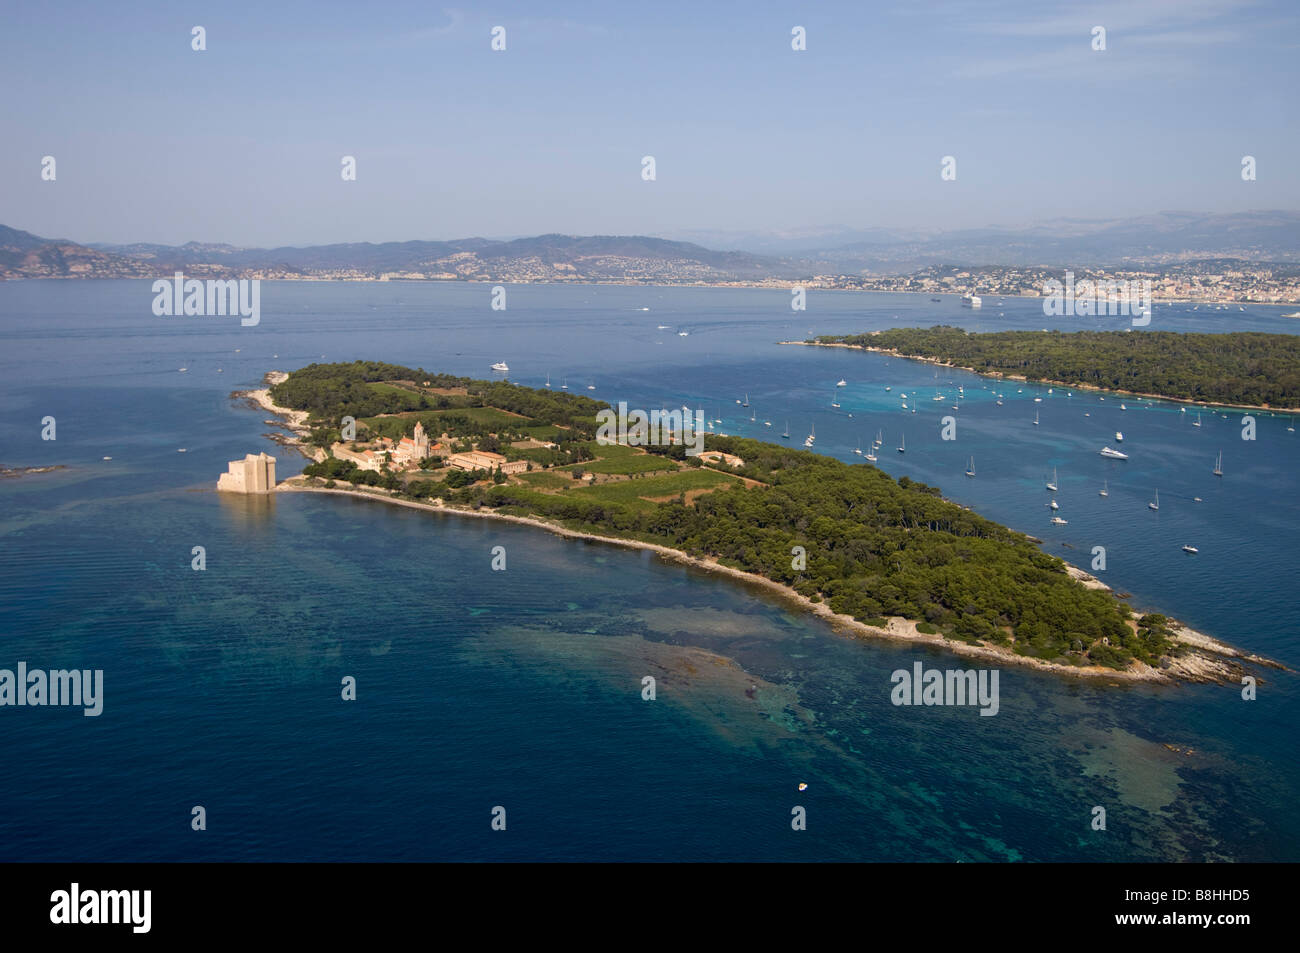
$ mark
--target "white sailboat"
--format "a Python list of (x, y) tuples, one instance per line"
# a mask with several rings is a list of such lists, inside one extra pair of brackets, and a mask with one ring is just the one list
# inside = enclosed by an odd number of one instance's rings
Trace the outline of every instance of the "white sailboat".
[(781, 435), (782, 439), (789, 439), (790, 436), (788, 423), (788, 419), (787, 419), (784, 431)]
[(1039, 419), (1039, 415), (1037, 411), (1036, 410), (1035, 420), (1034, 418), (1033, 425), (1038, 426), (1040, 422)]
[(973, 461), (973, 455), (972, 455), (967, 469), (964, 474), (968, 477), (974, 477), (975, 473)]
[(1044, 485), (1046, 489), (1052, 492), (1057, 492), (1058, 488), (1057, 481), (1057, 469), (1054, 467), (1052, 480)]
[(1216, 464), (1213, 473), (1217, 477), (1223, 477), (1222, 462), (1222, 452), (1220, 451), (1216, 460)]
[(551, 383), (550, 378), (548, 373), (545, 385), (546, 389), (551, 387)]
[(861, 443), (859, 439), (857, 448), (853, 451), (857, 455), (862, 455), (863, 452), (861, 448)]
[(900, 435), (900, 444), (897, 450), (900, 453), (905, 453), (905, 435)]
[(1099, 496), (1104, 497), (1108, 497), (1108, 482), (1104, 480), (1103, 490), (1099, 491)]
[(1192, 423), (1194, 427), (1201, 427), (1202, 425), (1200, 417), (1200, 413), (1198, 412), (1196, 420)]
[(1148, 503), (1148, 508), (1154, 511), (1159, 511), (1158, 490), (1155, 493), (1155, 500)]
[(815, 439), (815, 425), (810, 425), (810, 433), (805, 440), (804, 445), (810, 448), (814, 445)]

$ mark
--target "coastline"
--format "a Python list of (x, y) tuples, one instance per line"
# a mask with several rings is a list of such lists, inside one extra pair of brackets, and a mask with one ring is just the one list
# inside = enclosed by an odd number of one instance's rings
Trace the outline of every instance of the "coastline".
[(906, 354), (893, 349), (860, 345), (852, 345), (839, 342), (793, 341), (781, 341), (777, 344), (846, 349), (877, 353), (936, 366), (967, 371), (981, 377), (1007, 380), (1046, 386), (1076, 389), (1106, 394), (1147, 398), (1200, 407), (1249, 410), (1288, 414), (1300, 414), (1300, 407), (1291, 408), (1197, 400), (1160, 394), (1123, 390), (1050, 379), (1041, 379), (1030, 381), (1024, 376), (992, 370), (983, 370), (930, 357)]
[[(1137, 683), (1237, 683), (1245, 672), (1242, 661), (1285, 670), (1282, 664), (1240, 650), (1170, 619), (1172, 636), (1187, 649), (1165, 668), (1155, 668), (1135, 660), (1128, 668), (1119, 670), (1097, 665), (1075, 666), (1020, 655), (1008, 648), (951, 640), (938, 633), (920, 633), (916, 622), (897, 616), (889, 618), (885, 627), (871, 626), (848, 615), (834, 612), (825, 602), (816, 602), (780, 582), (659, 544), (577, 530), (534, 516), (523, 516), (445, 504), (440, 500), (428, 503), (398, 498), (389, 491), (356, 488), (346, 489), (307, 485), (308, 478), (300, 475), (285, 479), (275, 487), (275, 492), (305, 492), (348, 496), (420, 510), (503, 521), (544, 530), (555, 535), (653, 552), (663, 559), (720, 574), (759, 587), (802, 610), (823, 618), (839, 633), (860, 638), (874, 638), (923, 644), (958, 655), (1082, 678), (1102, 678)], [(309, 454), (300, 441), (307, 433), (307, 413), (275, 405), (268, 388), (289, 375), (273, 370), (264, 376), (265, 388), (231, 393), (233, 397), (242, 397), (273, 414), (287, 418), (293, 435), (282, 441), (312, 459), (324, 459), (325, 452), (318, 448)], [(1068, 574), (1087, 587), (1111, 591), (1110, 587), (1082, 569), (1065, 563)]]
[(325, 452), (319, 448), (308, 449), (302, 439), (311, 433), (306, 423), (310, 413), (303, 411), (298, 411), (275, 404), (270, 395), (270, 387), (288, 378), (289, 374), (281, 371), (268, 371), (263, 378), (263, 388), (230, 392), (230, 398), (246, 400), (273, 415), (285, 418), (286, 422), (283, 426), (291, 432), (292, 436), (273, 434), (264, 435), (281, 446), (292, 447), (305, 457), (314, 461), (322, 460)]
[[(1169, 668), (1154, 668), (1138, 661), (1123, 670), (1101, 666), (1073, 666), (1019, 655), (1003, 647), (955, 641), (938, 634), (918, 632), (916, 622), (894, 615), (883, 628), (863, 623), (772, 579), (655, 543), (585, 532), (531, 516), (519, 516), (440, 503), (426, 503), (395, 497), (381, 491), (330, 489), (305, 484), (304, 477), (292, 477), (276, 486), (277, 493), (324, 493), (358, 498), (421, 510), (503, 521), (535, 528), (567, 538), (649, 551), (663, 559), (712, 572), (754, 585), (828, 621), (841, 634), (929, 645), (954, 654), (1078, 677), (1158, 683), (1235, 683), (1244, 671), (1241, 661), (1282, 668), (1275, 662), (1246, 653), (1184, 625), (1175, 626), (1174, 635), (1190, 651), (1172, 660)], [(1087, 577), (1089, 588), (1110, 589), (1102, 582), (1073, 566), (1069, 575)]]
[[(659, 288), (704, 288), (787, 291), (798, 286), (810, 291), (856, 294), (910, 295), (932, 297), (936, 294), (956, 299), (966, 294), (978, 294), (979, 288), (937, 291), (922, 291), (821, 286), (814, 278), (737, 279), (667, 281), (586, 277), (572, 280), (517, 278), (479, 278), (390, 275), (328, 275), (282, 274), (269, 276), (236, 270), (217, 274), (203, 273), (203, 279), (239, 279), (312, 283), (336, 283), (404, 282), (416, 284), (450, 284), (455, 283), (485, 285), (609, 286)], [(1283, 299), (1262, 301), (1246, 298), (1179, 298), (1151, 297), (1152, 304), (1232, 305), (1268, 308), (1296, 308), (1300, 299)], [(170, 280), (173, 274), (135, 275), (106, 275), (54, 274), (5, 276), (0, 273), (0, 281), (45, 281), (68, 280), (131, 281)], [(992, 296), (1004, 298), (1042, 300), (1043, 295), (1020, 292)]]
[[(660, 544), (579, 531), (533, 516), (522, 516), (450, 505), (402, 499), (380, 491), (309, 486), (300, 475), (278, 484), (276, 492), (304, 492), (349, 496), (421, 510), (509, 522), (541, 529), (559, 536), (649, 551), (668, 561), (689, 565), (756, 586), (826, 620), (840, 634), (925, 644), (957, 655), (1028, 667), (1061, 675), (1152, 683), (1230, 683), (1238, 681), (1244, 670), (1241, 661), (1282, 669), (1278, 663), (1239, 650), (1180, 624), (1173, 626), (1174, 637), (1189, 650), (1172, 661), (1168, 668), (1157, 669), (1136, 661), (1123, 671), (1100, 666), (1074, 666), (1023, 656), (1003, 647), (967, 643), (917, 631), (917, 622), (892, 616), (885, 627), (870, 626), (848, 615), (836, 613), (823, 602), (817, 602), (776, 581), (704, 558), (693, 556)], [(1070, 575), (1092, 588), (1110, 588), (1077, 567), (1068, 567)]]

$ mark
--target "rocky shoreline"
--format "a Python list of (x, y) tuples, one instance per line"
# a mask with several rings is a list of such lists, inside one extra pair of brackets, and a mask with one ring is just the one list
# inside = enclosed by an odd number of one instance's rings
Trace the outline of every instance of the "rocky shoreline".
[[(813, 600), (776, 581), (658, 544), (579, 531), (542, 519), (445, 504), (441, 500), (428, 503), (403, 499), (376, 488), (329, 488), (309, 484), (309, 478), (298, 476), (285, 480), (275, 487), (277, 492), (307, 492), (347, 496), (416, 509), (476, 518), (494, 519), (537, 528), (564, 537), (650, 551), (667, 560), (689, 565), (754, 585), (830, 622), (837, 631), (853, 636), (922, 643), (957, 655), (1077, 677), (1153, 683), (1239, 683), (1246, 671), (1243, 662), (1282, 669), (1279, 663), (1242, 651), (1182, 625), (1172, 624), (1171, 631), (1185, 649), (1165, 667), (1157, 668), (1135, 661), (1126, 669), (1119, 670), (1096, 665), (1076, 666), (1020, 655), (1005, 647), (963, 642), (918, 631), (916, 622), (892, 616), (884, 627), (869, 625)], [(269, 387), (288, 377), (280, 372), (269, 372), (265, 378), (268, 388), (233, 393), (286, 420), (292, 436), (282, 436), (282, 445), (294, 446), (311, 459), (323, 459), (323, 449), (309, 453), (300, 440), (309, 433), (305, 425), (307, 413), (277, 406), (270, 398)], [(1110, 587), (1088, 573), (1066, 563), (1069, 574), (1086, 586), (1110, 591)]]

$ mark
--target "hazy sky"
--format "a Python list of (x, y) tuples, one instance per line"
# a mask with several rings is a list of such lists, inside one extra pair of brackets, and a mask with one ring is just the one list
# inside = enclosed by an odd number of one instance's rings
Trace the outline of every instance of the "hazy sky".
[[(1003, 2), (629, 2), (362, 3), (186, 2), (41, 3), (0, 0), (0, 224), (79, 241), (223, 242), (264, 245), (538, 234), (677, 234), (688, 230), (785, 231), (831, 224), (941, 228), (1023, 223), (1058, 217), (1119, 217), (1169, 209), (1205, 211), (1300, 208), (1300, 5), (1290, 0), (1121, 0), (1107, 3)], [(1257, 181), (1242, 182), (1242, 156), (1257, 158)], [(343, 155), (356, 156), (357, 181), (340, 178)], [(495, 25), (506, 27), (506, 51), (489, 48)], [(945, 155), (956, 157), (956, 181), (940, 180)], [(194, 25), (206, 28), (206, 51), (190, 49)], [(795, 25), (806, 28), (807, 51), (790, 49)], [(657, 180), (643, 182), (641, 159), (655, 156)], [(57, 179), (41, 181), (41, 161), (55, 156)], [(1106, 51), (1092, 50), (1092, 27), (1106, 28)]]

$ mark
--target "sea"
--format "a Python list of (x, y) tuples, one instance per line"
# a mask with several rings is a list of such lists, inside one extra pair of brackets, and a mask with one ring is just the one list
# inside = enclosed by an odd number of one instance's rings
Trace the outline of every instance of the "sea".
[[(944, 323), (972, 329), (1125, 329), (1129, 318), (1044, 317), (1040, 300), (986, 297), (981, 311), (919, 295), (811, 291), (801, 312), (784, 290), (562, 284), (507, 286), (506, 310), (493, 310), (490, 284), (262, 282), (260, 323), (245, 328), (237, 317), (155, 317), (149, 281), (40, 280), (0, 282), (0, 464), (64, 469), (0, 479), (0, 668), (102, 670), (102, 713), (88, 717), (80, 707), (0, 706), (0, 861), (1292, 861), (1300, 859), (1296, 586), (1300, 440), (1286, 415), (1242, 412), (1005, 381), (865, 352), (782, 345), (787, 339)], [(1095, 573), (1141, 611), (1157, 611), (1293, 670), (1255, 668), (1256, 685), (1138, 684), (1000, 666), (997, 715), (970, 705), (894, 705), (895, 671), (989, 668), (990, 663), (931, 648), (854, 636), (760, 588), (633, 550), (521, 526), (320, 494), (242, 498), (214, 492), (228, 461), (266, 450), (283, 480), (306, 461), (271, 439), (278, 423), (231, 393), (259, 386), (266, 371), (367, 358), (486, 379), (505, 360), (509, 379), (643, 408), (701, 408), (716, 431), (798, 446), (815, 427), (815, 450), (859, 466), (878, 433), (882, 469), (939, 487), (951, 500), (1042, 540), (1042, 550)], [(1148, 330), (1298, 332), (1281, 307), (1156, 305)], [(1104, 445), (1123, 448), (1128, 461), (1099, 456)]]

